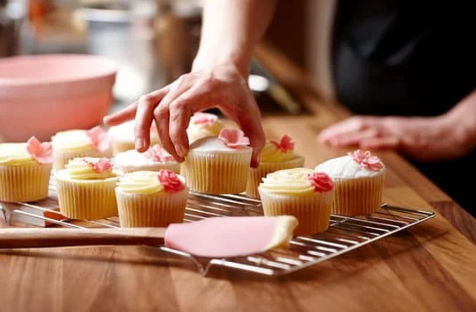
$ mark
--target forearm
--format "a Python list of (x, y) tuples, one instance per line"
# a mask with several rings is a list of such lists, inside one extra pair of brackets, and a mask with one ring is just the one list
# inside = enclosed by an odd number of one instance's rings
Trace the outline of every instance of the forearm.
[(200, 45), (198, 52), (193, 65), (193, 71), (199, 70), (205, 67), (221, 64), (232, 63), (238, 68), (243, 77), (247, 77), (249, 64), (251, 60), (255, 46), (260, 40), (273, 16), (276, 0), (205, 0), (203, 16), (203, 21)]
[(476, 146), (476, 90), (475, 90), (464, 98), (455, 106), (447, 113), (443, 116), (451, 125), (454, 129), (458, 129), (457, 132), (459, 137), (464, 140), (467, 145)]

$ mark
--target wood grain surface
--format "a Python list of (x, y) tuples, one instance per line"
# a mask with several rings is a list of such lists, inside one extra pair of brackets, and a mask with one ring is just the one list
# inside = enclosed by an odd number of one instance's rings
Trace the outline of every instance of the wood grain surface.
[[(280, 277), (271, 277), (216, 267), (205, 277), (198, 273), (194, 264), (188, 260), (145, 247), (87, 247), (9, 250), (0, 250), (0, 267), (4, 270), (0, 276), (0, 300), (3, 311), (193, 311), (424, 311), (476, 311), (476, 249), (473, 243), (476, 236), (475, 221), (442, 192), (395, 153), (383, 152), (378, 154), (389, 168), (383, 197), (390, 204), (438, 212), (434, 218), (391, 236), (311, 267)], [(312, 110), (312, 114), (297, 116), (269, 116), (262, 118), (267, 136), (276, 138), (286, 133), (295, 139), (297, 151), (306, 157), (306, 166), (311, 167), (328, 158), (342, 155), (346, 151), (331, 149), (315, 142), (317, 132), (329, 124), (347, 115), (336, 103), (323, 103), (315, 93), (309, 80), (294, 66), (268, 46), (263, 46), (256, 52), (285, 84)]]

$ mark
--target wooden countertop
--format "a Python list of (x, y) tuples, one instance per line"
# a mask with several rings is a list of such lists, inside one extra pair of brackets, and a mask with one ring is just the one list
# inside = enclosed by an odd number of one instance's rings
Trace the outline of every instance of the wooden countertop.
[[(474, 263), (476, 256), (476, 222), (442, 192), (395, 153), (378, 153), (389, 169), (384, 192), (385, 200), (391, 204), (438, 212), (435, 217), (421, 224), (327, 261), (282, 277), (271, 277), (221, 268), (214, 269), (207, 278), (199, 274), (192, 263), (183, 259), (166, 255), (144, 247), (119, 247), (67, 248), (32, 250), (0, 250), (0, 261), (3, 271), (0, 278), (0, 302), (6, 311), (249, 311), (476, 311), (476, 267)], [(334, 103), (323, 103), (310, 85), (308, 79), (286, 59), (269, 47), (262, 46), (256, 54), (298, 98), (311, 110), (312, 114), (297, 116), (265, 116), (263, 122), (267, 135), (276, 136), (286, 133), (295, 139), (297, 148), (306, 158), (306, 166), (312, 167), (327, 158), (341, 155), (345, 151), (332, 149), (314, 143), (317, 132), (328, 124), (346, 116), (347, 112)]]

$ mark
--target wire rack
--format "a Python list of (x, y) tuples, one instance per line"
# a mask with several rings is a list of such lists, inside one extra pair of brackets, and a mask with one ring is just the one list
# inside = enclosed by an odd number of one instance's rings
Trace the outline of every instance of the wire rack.
[[(196, 264), (198, 271), (205, 276), (212, 267), (219, 266), (271, 276), (285, 275), (322, 262), (413, 226), (434, 217), (434, 212), (391, 206), (383, 204), (380, 210), (368, 216), (348, 217), (336, 215), (331, 215), (329, 229), (323, 233), (303, 236), (295, 236), (290, 242), (289, 248), (281, 249), (274, 249), (265, 253), (248, 256), (218, 259), (212, 259), (196, 257), (188, 253), (163, 246), (155, 247), (165, 252), (186, 258)], [(57, 210), (57, 200), (54, 185), (50, 185), (50, 195), (48, 199), (34, 204), (28, 203), (0, 204), (9, 226), (22, 226), (26, 224), (17, 224), (17, 220), (40, 221), (44, 227), (49, 225), (82, 229), (102, 227), (116, 228), (120, 227), (117, 217), (100, 220), (74, 220), (63, 217)], [(241, 195), (209, 195), (197, 193), (191, 193), (188, 199), (184, 222), (191, 222), (210, 217), (231, 216), (258, 216), (263, 215), (261, 201)]]

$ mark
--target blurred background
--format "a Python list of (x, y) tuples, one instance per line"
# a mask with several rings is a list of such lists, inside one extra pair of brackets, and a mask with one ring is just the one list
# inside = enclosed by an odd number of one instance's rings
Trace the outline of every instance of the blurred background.
[[(201, 0), (0, 0), (0, 57), (29, 54), (74, 53), (85, 53), (107, 56), (118, 62), (119, 69), (114, 90), (114, 110), (134, 101), (143, 94), (159, 88), (163, 86), (189, 70), (199, 44), (202, 6)], [(316, 83), (318, 89), (324, 97), (332, 97), (332, 89), (326, 65), (327, 61), (327, 42), (332, 9), (332, 0), (299, 0), (295, 1), (279, 1), (276, 13), (264, 39), (276, 47), (310, 75)], [(280, 87), (269, 72), (255, 59), (251, 71), (250, 84), (264, 113), (302, 113), (303, 109), (290, 94), (268, 92), (272, 87)], [(272, 96), (278, 93), (280, 97)]]

